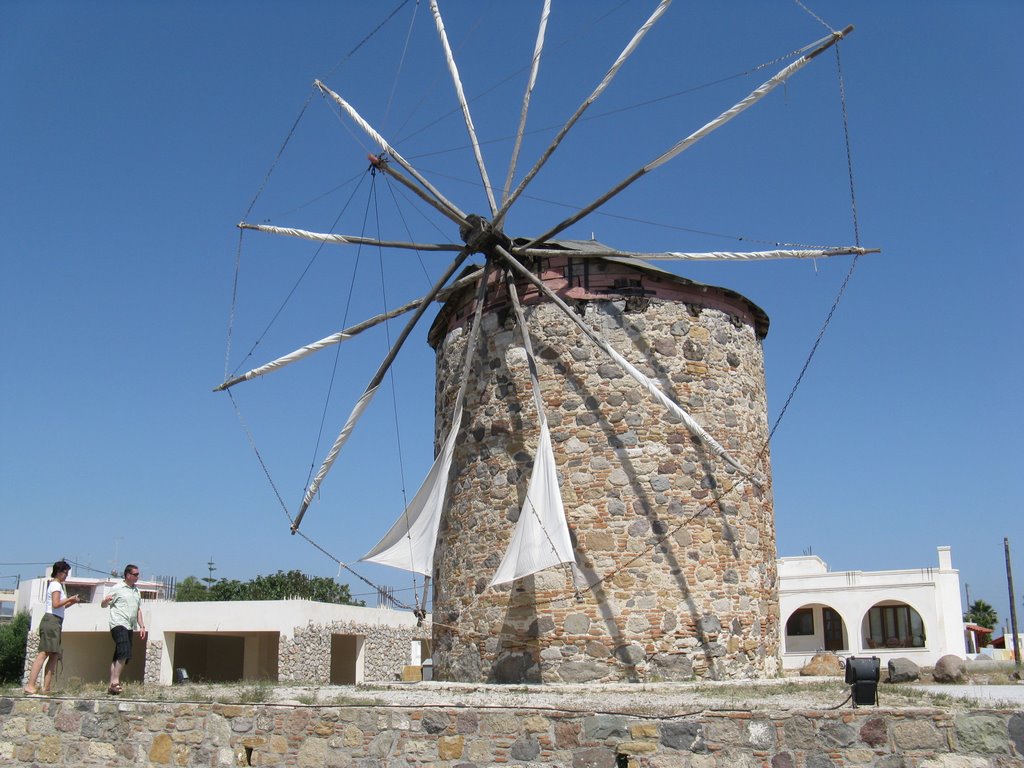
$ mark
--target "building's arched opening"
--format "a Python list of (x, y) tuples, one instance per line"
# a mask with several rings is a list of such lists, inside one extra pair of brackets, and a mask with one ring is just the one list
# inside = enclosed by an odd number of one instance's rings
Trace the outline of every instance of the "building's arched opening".
[(808, 604), (797, 609), (791, 613), (786, 622), (784, 648), (786, 653), (814, 652), (819, 650), (840, 651), (849, 649), (848, 634), (842, 618), (836, 610), (829, 606), (821, 604)]
[(865, 648), (870, 649), (899, 648), (924, 648), (926, 643), (926, 633), (924, 623), (919, 613), (910, 605), (897, 601), (882, 601), (870, 608), (864, 617), (862, 627)]

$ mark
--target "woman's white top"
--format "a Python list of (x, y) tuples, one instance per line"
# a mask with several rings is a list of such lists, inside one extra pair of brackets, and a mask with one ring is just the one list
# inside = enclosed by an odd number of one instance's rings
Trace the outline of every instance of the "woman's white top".
[(52, 594), (59, 593), (59, 602), (68, 599), (64, 585), (59, 581), (55, 579), (49, 582), (45, 602), (46, 612), (54, 615), (62, 619), (64, 618), (65, 607), (53, 608), (53, 601)]

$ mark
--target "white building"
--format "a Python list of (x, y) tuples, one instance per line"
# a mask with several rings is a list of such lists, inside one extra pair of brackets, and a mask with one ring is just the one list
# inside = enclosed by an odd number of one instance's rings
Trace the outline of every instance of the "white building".
[[(166, 599), (162, 583), (139, 581), (138, 586), (143, 596), (142, 613), (149, 634), (144, 642), (135, 634), (133, 656), (123, 675), (123, 680), (171, 684), (176, 670), (184, 669), (189, 679), (216, 682), (260, 680), (290, 680), (340, 684), (395, 680), (407, 665), (418, 665), (428, 654), (429, 629), (418, 626), (416, 617), (410, 612), (299, 600), (208, 602), (176, 602)], [(96, 682), (107, 680), (113, 650), (108, 621), (109, 611), (99, 603), (118, 580), (69, 577), (65, 583), (68, 595), (78, 594), (83, 602), (67, 608), (63, 625), (63, 677)], [(32, 619), (26, 656), (26, 673), (38, 646), (38, 626), (45, 609), (46, 578), (23, 581), (18, 590), (18, 610), (29, 610)]]
[(15, 612), (16, 604), (16, 594), (15, 590), (0, 590), (0, 622), (6, 621), (12, 618)]
[(878, 656), (883, 666), (892, 658), (905, 656), (920, 666), (931, 666), (946, 653), (964, 657), (965, 653), (959, 574), (952, 566), (950, 546), (937, 547), (938, 566), (906, 570), (830, 572), (825, 562), (816, 556), (785, 557), (778, 560), (780, 611), (783, 630), (782, 655), (784, 669), (800, 669), (818, 650), (833, 651), (842, 656)]

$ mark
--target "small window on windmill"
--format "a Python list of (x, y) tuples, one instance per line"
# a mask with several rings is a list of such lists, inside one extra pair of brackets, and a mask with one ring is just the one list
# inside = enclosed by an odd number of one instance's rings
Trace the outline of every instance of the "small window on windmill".
[(563, 269), (563, 277), (569, 287), (583, 287), (585, 290), (588, 286), (589, 261), (585, 259), (579, 260), (568, 258), (566, 264)]
[(613, 292), (617, 293), (624, 296), (643, 296), (646, 292), (640, 279), (624, 278), (616, 278), (613, 284)]

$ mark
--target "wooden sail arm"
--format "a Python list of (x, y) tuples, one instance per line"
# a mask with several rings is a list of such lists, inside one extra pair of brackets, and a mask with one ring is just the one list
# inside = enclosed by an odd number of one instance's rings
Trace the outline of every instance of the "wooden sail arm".
[(386, 154), (377, 156), (370, 155), (369, 160), (375, 168), (393, 178), (452, 221), (462, 227), (467, 223), (468, 215), (453, 212), (443, 205), (414, 183), (388, 164)]
[(436, 0), (430, 0), (430, 8), (435, 20), (435, 24), (456, 93), (462, 112), (474, 155), (482, 180), (492, 216), (497, 212), (497, 206), (482, 154), (456, 62), (450, 45), (438, 5)]
[(650, 394), (669, 410), (681, 419), (693, 435), (699, 439), (704, 445), (756, 485), (762, 487), (766, 482), (761, 475), (746, 468), (736, 459), (694, 420), (692, 416), (661, 390), (655, 383), (645, 376), (617, 352), (579, 317), (567, 304), (538, 277), (520, 263), (504, 249), (497, 245), (494, 250), (513, 270), (524, 277), (557, 306), (562, 310), (565, 315), (581, 329), (586, 336), (628, 374), (646, 388)]
[(567, 134), (587, 109), (591, 106), (610, 84), (623, 64), (632, 54), (648, 32), (664, 13), (672, 0), (661, 0), (646, 22), (640, 27), (609, 69), (602, 80), (590, 95), (584, 100), (555, 137), (552, 142), (511, 194), (505, 200), (493, 219), (495, 226), (500, 228), (510, 207), (521, 194), (547, 161)]
[[(226, 390), (238, 384), (278, 370), (324, 349), (344, 342), (364, 331), (388, 320), (406, 313), (416, 308), (423, 302), (425, 297), (420, 297), (388, 312), (380, 314), (303, 347), (222, 383), (213, 389), (214, 392)], [(444, 301), (454, 292), (479, 280), (482, 274), (482, 270), (461, 278), (436, 294), (434, 301)]]
[(531, 385), (535, 406), (538, 413), (538, 419), (542, 421), (546, 420), (544, 405), (539, 386), (539, 377), (528, 327), (511, 271), (506, 269), (505, 274), (506, 287), (513, 307), (527, 359), (531, 380)]
[(826, 258), (844, 255), (863, 255), (871, 253), (880, 253), (882, 249), (872, 249), (850, 246), (814, 249), (783, 249), (767, 251), (736, 252), (641, 252), (610, 250), (582, 250), (567, 249), (563, 251), (555, 251), (543, 248), (515, 248), (511, 251), (513, 255), (521, 257), (549, 258), (555, 253), (575, 258), (629, 258), (650, 261), (688, 260), (693, 261), (753, 261), (779, 259), (807, 259)]
[(316, 80), (313, 85), (335, 102), (379, 147), (396, 161), (426, 189), (433, 195), (437, 202), (444, 206), (449, 212), (460, 219), (464, 219), (465, 215), (461, 210), (446, 198), (428, 181), (380, 134), (357, 112), (354, 107), (320, 81)]
[(297, 531), (307, 509), (319, 490), (323, 480), (331, 468), (359, 418), (369, 403), (404, 343), (435, 297), (470, 254), (468, 247), (458, 254), (432, 288), (430, 292), (422, 298), (418, 307), (403, 329), (367, 386), (324, 460), (321, 466), (306, 492), (291, 528), (293, 534)]
[(548, 240), (591, 213), (647, 173), (661, 166), (737, 116), (762, 99), (816, 57), (853, 31), (854, 27), (850, 25), (840, 32), (836, 32), (811, 45), (815, 46), (812, 50), (781, 70), (742, 100), (650, 162), (634, 172), (591, 203), (524, 246), (530, 248)]
[(404, 249), (422, 251), (438, 251), (457, 252), (462, 250), (463, 246), (455, 243), (438, 244), (420, 243), (397, 241), (387, 241), (370, 238), (330, 233), (321, 233), (293, 228), (281, 227), (270, 225), (251, 224), (244, 222), (240, 222), (237, 227), (244, 230), (250, 230), (333, 244), (356, 245), (367, 245), (386, 248)]
[(533, 90), (536, 84), (551, 6), (551, 0), (544, 0), (533, 56), (531, 62), (531, 69), (524, 95), (521, 110), (520, 119), (510, 159), (509, 167), (502, 194), (502, 202), (507, 201), (514, 177), (526, 125), (528, 112)]

